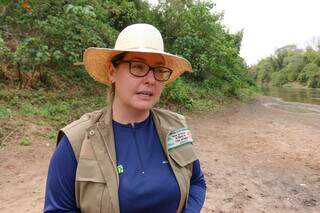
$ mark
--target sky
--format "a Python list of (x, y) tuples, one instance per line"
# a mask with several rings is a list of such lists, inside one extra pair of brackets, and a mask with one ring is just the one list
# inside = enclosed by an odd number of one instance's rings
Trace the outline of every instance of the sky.
[[(220, 12), (224, 11), (224, 18), (222, 22), (231, 32), (236, 32), (242, 29), (244, 30), (244, 34), (240, 54), (244, 58), (248, 65), (256, 64), (261, 59), (269, 56), (274, 53), (275, 50), (289, 44), (296, 44), (299, 48), (303, 48), (315, 38), (320, 38), (320, 0), (215, 0), (213, 1), (216, 5), (214, 10)], [(157, 0), (148, 0), (152, 3), (157, 2)]]

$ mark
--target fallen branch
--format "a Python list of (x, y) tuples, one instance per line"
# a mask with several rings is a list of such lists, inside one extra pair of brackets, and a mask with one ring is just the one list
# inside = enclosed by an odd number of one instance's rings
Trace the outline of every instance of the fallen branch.
[(5, 145), (5, 141), (16, 131), (20, 128), (18, 126), (17, 128), (10, 132), (4, 139), (3, 141), (2, 139), (2, 143), (1, 141), (0, 145), (3, 146)]

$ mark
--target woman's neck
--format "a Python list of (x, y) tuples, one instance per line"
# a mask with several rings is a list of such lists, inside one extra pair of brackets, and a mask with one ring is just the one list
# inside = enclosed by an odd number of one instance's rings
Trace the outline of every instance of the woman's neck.
[(123, 104), (120, 104), (116, 101), (114, 101), (112, 105), (112, 116), (113, 120), (117, 122), (122, 124), (135, 123), (141, 122), (145, 120), (149, 116), (150, 110), (139, 110), (128, 107)]

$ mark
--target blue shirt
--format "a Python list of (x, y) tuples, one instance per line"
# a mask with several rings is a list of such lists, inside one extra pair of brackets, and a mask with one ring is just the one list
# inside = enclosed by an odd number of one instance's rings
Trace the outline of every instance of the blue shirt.
[[(119, 203), (121, 212), (176, 212), (180, 198), (180, 193), (177, 181), (169, 164), (163, 150), (151, 116), (149, 116), (146, 120), (140, 123), (130, 124), (125, 125), (113, 121), (113, 125), (119, 178)], [(75, 179), (77, 162), (68, 138), (64, 135), (53, 155), (50, 163), (47, 181), (44, 212), (81, 212), (76, 208), (75, 195)], [(199, 161), (198, 160), (193, 163), (193, 172), (190, 184), (189, 198), (187, 207), (183, 212), (200, 212), (204, 202), (206, 188), (203, 174), (201, 170)]]

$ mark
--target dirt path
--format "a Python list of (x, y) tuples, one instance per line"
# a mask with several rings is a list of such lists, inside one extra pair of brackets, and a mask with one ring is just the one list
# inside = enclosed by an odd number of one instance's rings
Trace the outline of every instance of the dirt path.
[[(294, 111), (268, 104), (275, 102), (271, 98), (261, 97), (251, 103), (239, 105), (220, 113), (195, 114), (188, 116), (189, 124), (192, 130), (196, 148), (205, 173), (208, 189), (203, 212), (320, 212), (320, 114), (302, 110)], [(7, 145), (0, 150), (0, 212), (41, 212), (44, 198), (44, 188), (49, 158), (54, 148), (54, 143), (45, 137), (50, 129), (30, 124), (24, 123), (21, 128), (7, 141)], [(32, 144), (28, 146), (22, 146), (17, 143), (22, 134), (32, 137)]]
[(205, 212), (320, 212), (320, 114), (302, 113), (294, 113), (264, 106), (275, 101), (268, 98), (260, 98), (251, 104), (234, 107), (224, 112), (205, 115), (191, 116), (190, 123), (194, 136), (197, 142), (196, 147), (198, 151), (206, 177), (208, 189), (204, 211)]

